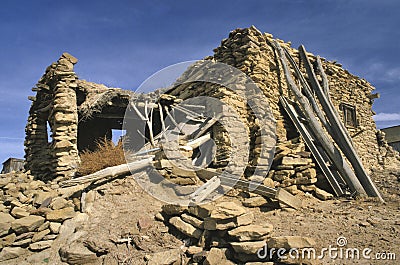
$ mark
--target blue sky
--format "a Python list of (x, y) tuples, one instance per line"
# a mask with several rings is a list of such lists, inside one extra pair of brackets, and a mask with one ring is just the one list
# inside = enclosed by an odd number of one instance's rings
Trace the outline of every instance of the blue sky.
[(235, 28), (254, 25), (263, 32), (270, 32), (276, 37), (292, 42), (295, 47), (303, 43), (309, 51), (331, 60), (336, 60), (352, 73), (363, 77), (373, 84), (381, 95), (374, 105), (378, 127), (385, 127), (400, 124), (400, 114), (398, 85), (400, 81), (400, 15), (400, 0), (319, 0), (209, 1), (179, 1), (100, 1), (55, 1), (39, 0), (35, 1), (3, 0), (0, 12), (0, 60), (2, 64), (0, 74), (0, 163), (10, 156), (23, 157), (24, 128), (30, 104), (26, 97), (34, 94), (30, 90), (41, 76), (48, 65), (59, 57), (62, 52), (67, 51), (79, 59), (75, 69), (80, 78), (126, 89), (135, 89), (150, 75), (167, 66), (184, 61), (200, 59), (212, 54), (212, 50)]

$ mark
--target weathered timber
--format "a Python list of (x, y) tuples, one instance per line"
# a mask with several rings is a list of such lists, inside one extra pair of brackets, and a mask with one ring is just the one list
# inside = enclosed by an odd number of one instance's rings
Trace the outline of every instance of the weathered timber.
[(299, 115), (295, 109), (288, 102), (282, 95), (280, 101), (285, 110), (289, 116), (302, 137), (313, 155), (325, 177), (326, 177), (336, 195), (341, 196), (345, 194), (341, 186), (341, 183), (343, 186), (344, 183), (340, 176), (332, 171), (328, 166), (329, 159), (323, 150), (319, 150), (315, 142), (315, 138), (310, 135), (311, 133), (304, 123), (300, 122)]
[(167, 115), (170, 119), (174, 126), (178, 129), (180, 133), (184, 135), (184, 133), (181, 128), (178, 124), (175, 119), (170, 113), (167, 109), (165, 111)]
[(270, 198), (275, 199), (283, 203), (292, 208), (297, 209), (301, 208), (301, 201), (282, 188), (274, 188), (268, 187), (258, 182), (249, 181), (243, 180), (233, 176), (231, 176), (227, 173), (220, 173), (214, 170), (210, 169), (201, 169), (196, 171), (196, 174), (201, 178), (206, 180), (211, 179), (217, 175), (220, 180), (220, 184), (224, 186), (233, 187), (246, 191), (250, 191), (250, 192)]
[(290, 54), (287, 49), (284, 48), (285, 53), (286, 57), (293, 68), (299, 80), (304, 92), (310, 103), (314, 111), (317, 115), (318, 118), (327, 130), (328, 132), (331, 130), (330, 126), (321, 110), (318, 106), (316, 102), (313, 94), (312, 91), (299, 68), (293, 58)]
[(284, 52), (279, 43), (275, 41), (275, 46), (277, 50), (279, 57), (289, 89), (293, 92), (297, 100), (301, 106), (307, 119), (309, 125), (317, 139), (321, 144), (324, 148), (326, 152), (342, 176), (345, 180), (351, 190), (361, 196), (365, 196), (366, 192), (351, 168), (342, 155), (340, 151), (329, 138), (327, 134), (324, 131), (321, 124), (317, 120), (314, 115), (313, 111), (306, 97), (302, 94), (300, 90), (295, 83), (291, 75), (289, 68), (287, 64), (286, 59)]
[(316, 58), (317, 64), (317, 68), (322, 79), (322, 86), (324, 90), (324, 92), (328, 99), (330, 99), (329, 94), (329, 84), (328, 79), (323, 68), (322, 63), (320, 57), (321, 56), (317, 56)]
[(359, 157), (353, 146), (352, 140), (348, 134), (346, 129), (344, 125), (336, 114), (333, 106), (331, 102), (326, 98), (326, 94), (322, 89), (317, 79), (308, 57), (305, 50), (304, 46), (300, 46), (299, 49), (300, 55), (303, 61), (312, 86), (331, 125), (333, 133), (332, 137), (336, 140), (335, 141), (341, 149), (343, 153), (347, 158), (352, 165), (356, 173), (356, 176), (366, 192), (368, 196), (378, 197), (382, 202), (383, 199), (376, 187), (369, 176), (365, 170)]
[(67, 187), (81, 184), (90, 183), (102, 179), (110, 178), (124, 175), (129, 173), (133, 171), (141, 170), (152, 165), (152, 163), (154, 156), (151, 156), (144, 159), (116, 166), (110, 167), (104, 169), (88, 175), (68, 180), (61, 183), (61, 187)]
[(166, 131), (166, 128), (164, 120), (164, 115), (163, 111), (164, 112), (163, 108), (162, 108), (160, 103), (158, 103), (158, 107), (160, 115), (160, 122), (162, 127), (162, 131)]
[(202, 135), (218, 121), (219, 116), (217, 117), (207, 117), (205, 121), (200, 125), (198, 129), (191, 134), (190, 137), (193, 139), (197, 138)]
[(197, 202), (197, 203), (201, 202), (214, 191), (220, 187), (221, 183), (221, 181), (219, 177), (217, 176), (215, 176), (209, 180), (204, 184), (201, 186), (189, 196), (192, 200), (193, 202)]
[(196, 139), (189, 141), (188, 141), (186, 145), (191, 147), (193, 149), (197, 148), (201, 145), (207, 141), (211, 139), (211, 137), (210, 133), (208, 133)]

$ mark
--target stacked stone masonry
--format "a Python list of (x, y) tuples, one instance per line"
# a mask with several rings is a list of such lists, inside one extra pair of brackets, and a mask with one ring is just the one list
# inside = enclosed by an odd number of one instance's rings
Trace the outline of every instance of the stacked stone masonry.
[(57, 183), (53, 182), (44, 183), (43, 181), (35, 180), (33, 176), (25, 173), (12, 173), (2, 175), (0, 181), (0, 188), (2, 192), (0, 198), (0, 262), (11, 259), (34, 252), (39, 252), (44, 250), (50, 248), (59, 234), (62, 224), (67, 220), (75, 217), (81, 209), (81, 193), (77, 193), (60, 189)]
[[(196, 72), (196, 64), (185, 72), (174, 86), (165, 93), (183, 100), (199, 96), (207, 96), (217, 98), (229, 106), (230, 110), (225, 110), (221, 122), (212, 127), (212, 136), (218, 146), (212, 166), (221, 168), (228, 165), (233, 169), (246, 166), (245, 178), (285, 187), (295, 193), (293, 186), (314, 185), (313, 181), (321, 175), (311, 156), (306, 157), (307, 149), (301, 141), (299, 143), (302, 154), (290, 153), (288, 157), (307, 159), (307, 165), (286, 165), (287, 161), (279, 147), (293, 144), (299, 136), (297, 131), (279, 103), (279, 96), (285, 96), (294, 99), (288, 89), (272, 42), (275, 40), (271, 34), (262, 33), (253, 27), (233, 30), (227, 39), (222, 40), (221, 45), (214, 50), (214, 55), (204, 59), (227, 64), (246, 74), (261, 89), (261, 94), (249, 94), (249, 82), (235, 82), (240, 80), (231, 79), (230, 83), (236, 85), (235, 91), (216, 84), (204, 82), (183, 82), (193, 76), (201, 76), (208, 73)], [(26, 128), (25, 150), (26, 154), (26, 167), (35, 177), (46, 180), (58, 177), (69, 177), (73, 176), (79, 163), (79, 138), (95, 139), (91, 134), (100, 132), (109, 138), (111, 128), (103, 130), (90, 130), (90, 122), (84, 124), (85, 118), (83, 113), (100, 111), (105, 106), (112, 105), (115, 99), (107, 92), (112, 92), (121, 106), (119, 115), (122, 117), (130, 96), (140, 97), (129, 91), (108, 88), (104, 86), (79, 80), (72, 68), (78, 60), (65, 52), (57, 62), (48, 67), (45, 73), (33, 90), (37, 92), (36, 97), (31, 97), (32, 103)], [(368, 82), (351, 74), (336, 63), (322, 59), (322, 63), (329, 80), (330, 89), (329, 94), (340, 115), (344, 119), (343, 103), (354, 110), (355, 120), (354, 126), (349, 126), (348, 131), (367, 171), (398, 162), (398, 155), (386, 145), (384, 139), (377, 139), (378, 131), (373, 120), (372, 104), (375, 97), (372, 93), (374, 89)], [(261, 143), (267, 141), (269, 145), (275, 145), (270, 136), (266, 136), (260, 131), (263, 127), (272, 131), (276, 128), (277, 143), (271, 172), (268, 173), (271, 155), (261, 149)], [(283, 46), (287, 48), (305, 75), (305, 70), (300, 61), (298, 51), (283, 41), (277, 40)], [(269, 107), (272, 111), (273, 117), (261, 118), (255, 115), (249, 105), (249, 97), (254, 105), (258, 106), (261, 113), (267, 114)], [(286, 180), (284, 176), (290, 179), (299, 179), (302, 171), (310, 171), (306, 175), (311, 177), (307, 183)], [(235, 122), (240, 122), (245, 125), (243, 131), (239, 132)], [(81, 96), (89, 91), (93, 94), (91, 100)], [(232, 110), (237, 113), (241, 120), (236, 120), (231, 117)], [(232, 154), (248, 154), (248, 156), (231, 158)], [(309, 54), (311, 61), (315, 63), (315, 55)], [(103, 96), (102, 100), (97, 100), (97, 96)], [(259, 170), (254, 174), (256, 166)], [(248, 144), (250, 149), (244, 149)]]
[[(299, 136), (298, 132), (279, 103), (279, 96), (283, 95), (293, 100), (295, 99), (288, 89), (285, 81), (283, 72), (277, 57), (273, 42), (273, 35), (266, 33), (262, 33), (253, 27), (233, 30), (227, 39), (222, 40), (221, 45), (214, 50), (214, 55), (205, 59), (227, 64), (239, 69), (251, 78), (263, 92), (264, 100), (268, 102), (276, 121), (277, 146), (283, 145)], [(368, 172), (382, 166), (386, 165), (390, 160), (392, 164), (398, 165), (399, 161), (398, 155), (386, 151), (387, 147), (379, 146), (377, 135), (378, 131), (372, 117), (374, 113), (372, 109), (373, 100), (376, 96), (372, 94), (374, 87), (365, 80), (351, 74), (335, 62), (331, 62), (322, 58), (323, 67), (328, 77), (330, 89), (329, 95), (341, 118), (345, 121), (344, 112), (342, 106), (347, 105), (355, 110), (355, 126), (347, 126), (348, 131), (353, 140), (355, 148)], [(249, 165), (260, 163), (257, 138), (259, 128), (257, 120), (251, 114), (243, 99), (235, 97), (233, 92), (225, 88), (221, 88), (216, 85), (184, 84), (168, 92), (182, 99), (204, 95), (217, 97), (228, 104), (238, 112), (242, 114), (243, 122), (248, 126), (251, 151)], [(297, 182), (288, 181), (283, 178), (297, 178), (300, 174), (288, 165), (281, 161), (283, 153), (276, 152), (272, 169), (267, 178), (275, 180), (275, 186), (290, 186)], [(319, 174), (318, 169), (310, 156), (307, 154), (310, 178), (306, 183), (298, 182), (298, 187), (308, 184), (312, 186), (311, 190), (315, 191), (313, 186)], [(301, 62), (298, 50), (290, 47), (290, 43), (286, 43), (278, 39), (280, 45), (286, 47), (306, 77), (306, 72)], [(316, 60), (316, 56), (308, 54), (313, 64)], [(388, 152), (393, 159), (383, 159)], [(286, 154), (290, 156), (294, 154)]]
[(28, 122), (26, 128), (25, 151), (26, 169), (30, 169), (33, 175), (39, 176), (43, 179), (50, 179), (59, 176), (69, 177), (73, 174), (79, 163), (79, 158), (77, 146), (78, 120), (76, 93), (75, 89), (77, 77), (73, 71), (73, 66), (78, 60), (65, 52), (57, 62), (48, 67), (45, 73), (33, 90), (37, 92), (36, 97), (32, 98), (33, 102), (29, 112)]
[[(200, 264), (248, 264), (247, 262), (273, 261), (273, 260), (260, 257), (256, 254), (267, 244), (269, 248), (283, 248), (285, 249), (296, 248), (300, 249), (308, 247), (315, 247), (316, 243), (312, 238), (296, 236), (273, 236), (273, 225), (268, 223), (258, 224), (254, 224), (255, 216), (248, 208), (242, 206), (239, 202), (228, 197), (223, 197), (215, 202), (199, 205), (192, 204), (187, 207), (175, 205), (165, 205), (161, 214), (156, 216), (159, 220), (163, 221), (170, 227), (172, 232), (177, 231), (185, 238), (191, 238), (191, 244), (186, 251), (190, 258), (189, 264), (197, 263)], [(298, 264), (292, 260), (288, 259), (279, 264)]]

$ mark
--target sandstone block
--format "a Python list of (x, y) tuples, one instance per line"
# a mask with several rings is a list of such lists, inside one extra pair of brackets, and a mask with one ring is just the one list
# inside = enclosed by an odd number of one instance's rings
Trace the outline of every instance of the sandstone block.
[(17, 219), (11, 223), (11, 227), (13, 231), (14, 231), (18, 234), (26, 233), (27, 232), (31, 232), (35, 230), (43, 224), (45, 220), (43, 217), (39, 216), (32, 215), (30, 216), (24, 217), (20, 219)]
[(203, 219), (210, 216), (215, 207), (215, 205), (211, 203), (207, 204), (189, 206), (188, 212), (193, 215), (198, 217), (201, 219)]
[(218, 220), (229, 219), (242, 215), (246, 213), (246, 209), (242, 206), (236, 203), (232, 202), (222, 202), (217, 204), (216, 204), (214, 209), (215, 210), (211, 211), (210, 218), (216, 219)]
[(68, 207), (73, 207), (73, 203), (61, 197), (57, 197), (53, 199), (50, 205), (50, 208), (54, 210), (57, 210)]
[(58, 234), (60, 230), (61, 224), (56, 222), (50, 222), (49, 228), (51, 232), (51, 233), (56, 234)]
[(197, 218), (188, 214), (185, 213), (181, 215), (182, 220), (192, 225), (197, 228), (201, 229), (205, 229), (204, 228), (203, 220)]
[(22, 248), (18, 247), (4, 247), (0, 253), (0, 262), (16, 258), (26, 253), (26, 250)]
[(225, 230), (244, 225), (247, 225), (252, 223), (254, 219), (254, 215), (251, 213), (245, 213), (245, 214), (232, 218), (220, 220), (221, 219), (215, 219), (211, 217), (208, 217), (204, 219), (204, 229), (213, 231), (214, 230)]
[(323, 200), (328, 200), (333, 199), (334, 196), (331, 194), (319, 188), (315, 187), (315, 195), (318, 199)]
[(10, 214), (6, 213), (0, 212), (0, 236), (7, 235), (11, 227), (11, 223), (15, 220)]
[(35, 234), (32, 238), (32, 242), (36, 242), (41, 240), (47, 235), (51, 232), (50, 231), (49, 229), (45, 229), (45, 230), (39, 232)]
[(166, 251), (158, 252), (154, 254), (148, 259), (147, 264), (148, 265), (161, 265), (178, 264), (175, 262), (179, 262), (181, 258), (181, 251), (178, 249), (172, 249)]
[(60, 249), (59, 253), (62, 261), (66, 262), (69, 264), (74, 264), (78, 265), (91, 264), (95, 263), (97, 261), (97, 257), (96, 254), (91, 251), (84, 246), (80, 244), (76, 243), (72, 243), (71, 245), (64, 246)]
[(55, 222), (62, 222), (67, 219), (69, 219), (75, 217), (76, 213), (73, 207), (69, 207), (61, 209), (57, 210), (54, 210), (46, 214), (46, 218), (48, 221)]
[(255, 255), (256, 255), (258, 250), (263, 247), (265, 246), (266, 242), (264, 241), (252, 241), (248, 242), (232, 242), (230, 243), (235, 252), (240, 253)]
[(53, 242), (53, 240), (47, 240), (45, 241), (41, 241), (33, 243), (29, 245), (29, 249), (33, 251), (40, 251), (45, 249), (50, 248)]
[(11, 234), (10, 234), (4, 237), (0, 238), (0, 249), (4, 248), (5, 247), (9, 246), (15, 241), (16, 237), (17, 236), (13, 233)]
[(201, 236), (203, 232), (202, 230), (197, 228), (190, 224), (185, 222), (179, 217), (175, 216), (177, 217), (172, 217), (169, 221), (170, 224), (172, 225), (181, 232), (186, 235), (194, 238), (199, 239)]
[(228, 231), (228, 234), (233, 237), (240, 241), (255, 241), (264, 239), (268, 236), (270, 235), (273, 230), (273, 228), (272, 224), (266, 224), (262, 226), (260, 225), (253, 225), (241, 226), (232, 230)]
[(227, 259), (227, 249), (223, 248), (211, 248), (206, 257), (203, 263), (205, 265), (231, 265), (235, 264)]
[(280, 237), (273, 237), (269, 239), (268, 244), (268, 248), (283, 248), (288, 250), (292, 248), (296, 248), (298, 249), (310, 247), (314, 247), (316, 244), (315, 240), (311, 238), (307, 237), (297, 236), (282, 236)]
[(284, 165), (302, 166), (309, 164), (310, 163), (309, 159), (305, 158), (298, 158), (286, 156), (284, 158), (283, 156), (282, 163)]
[(175, 205), (171, 204), (167, 204), (162, 206), (162, 211), (166, 214), (170, 216), (178, 215), (182, 213), (187, 210), (187, 207), (185, 206)]
[(24, 209), (20, 207), (14, 207), (11, 212), (12, 213), (10, 214), (16, 218), (21, 218), (29, 216), (29, 212)]
[(259, 207), (263, 205), (268, 203), (267, 199), (261, 196), (257, 196), (253, 197), (247, 198), (243, 201), (243, 205), (247, 207)]

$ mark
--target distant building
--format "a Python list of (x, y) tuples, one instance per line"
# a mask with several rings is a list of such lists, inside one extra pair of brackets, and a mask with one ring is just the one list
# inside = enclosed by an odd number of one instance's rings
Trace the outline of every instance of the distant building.
[(1, 172), (2, 174), (9, 173), (13, 171), (22, 171), (24, 168), (24, 160), (22, 159), (14, 158), (10, 158), (3, 162), (3, 168)]
[(383, 129), (382, 130), (385, 134), (386, 141), (387, 141), (389, 145), (399, 152), (400, 152), (400, 125), (396, 126), (395, 126)]

